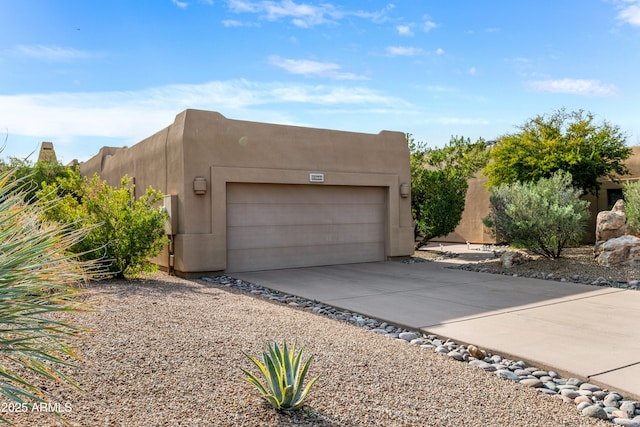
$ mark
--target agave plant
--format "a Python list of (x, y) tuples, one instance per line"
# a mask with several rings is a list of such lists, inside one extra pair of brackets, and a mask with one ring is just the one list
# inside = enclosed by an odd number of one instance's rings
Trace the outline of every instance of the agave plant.
[(296, 342), (291, 350), (284, 341), (282, 348), (275, 341), (273, 345), (267, 344), (263, 356), (264, 363), (245, 352), (242, 353), (251, 360), (259, 369), (265, 380), (264, 384), (252, 373), (245, 369), (241, 370), (247, 375), (246, 380), (257, 388), (261, 394), (274, 408), (287, 410), (299, 408), (302, 404), (313, 384), (320, 378), (315, 376), (303, 389), (304, 380), (313, 357), (309, 357), (305, 363), (301, 365), (302, 347), (296, 354)]

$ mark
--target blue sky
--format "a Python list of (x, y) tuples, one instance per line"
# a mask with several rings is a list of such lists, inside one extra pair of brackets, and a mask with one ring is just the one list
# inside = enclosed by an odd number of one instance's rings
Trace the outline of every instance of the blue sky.
[(529, 118), (563, 108), (588, 110), (626, 131), (629, 145), (640, 145), (640, 0), (438, 1), (409, 0), (392, 3), (383, 1), (235, 0), (0, 0), (0, 129), (8, 141), (0, 157), (23, 156), (39, 148), (40, 141), (52, 141), (62, 163), (91, 158), (103, 145), (130, 146), (171, 124), (178, 113), (188, 108), (218, 111), (227, 118), (373, 133), (385, 130), (408, 132), (431, 146), (444, 146), (453, 134), (489, 140), (514, 131)]

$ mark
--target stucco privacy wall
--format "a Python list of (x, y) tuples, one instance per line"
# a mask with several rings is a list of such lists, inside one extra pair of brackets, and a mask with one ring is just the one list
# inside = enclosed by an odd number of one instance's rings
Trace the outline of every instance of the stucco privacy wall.
[[(312, 186), (380, 187), (385, 191), (384, 251), (386, 258), (413, 254), (413, 232), (410, 198), (400, 196), (400, 185), (410, 183), (409, 152), (403, 133), (386, 131), (370, 134), (269, 124), (227, 119), (216, 111), (186, 110), (177, 115), (173, 124), (130, 148), (102, 148), (99, 154), (79, 166), (83, 176), (97, 173), (112, 185), (117, 185), (124, 174), (134, 177), (138, 196), (150, 185), (168, 195), (176, 195), (178, 223), (175, 233), (174, 268), (179, 274), (224, 271), (227, 267), (227, 184), (232, 183), (290, 184)], [(194, 193), (195, 178), (206, 178), (206, 191), (203, 195)], [(165, 253), (155, 260), (160, 266), (168, 267), (168, 258)], [(310, 174), (322, 174), (324, 182), (310, 183)]]

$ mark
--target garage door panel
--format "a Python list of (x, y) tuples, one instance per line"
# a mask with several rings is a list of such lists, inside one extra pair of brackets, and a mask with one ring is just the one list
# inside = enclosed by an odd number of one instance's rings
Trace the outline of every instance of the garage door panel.
[(227, 189), (227, 203), (270, 204), (294, 204), (298, 203), (323, 204), (357, 204), (371, 203), (376, 204), (385, 203), (385, 194), (380, 191), (380, 187), (357, 187), (358, 191), (354, 192), (354, 187), (345, 186), (304, 185), (254, 184), (231, 184)]
[(228, 249), (242, 249), (288, 247), (300, 247), (324, 245), (341, 245), (351, 243), (361, 244), (366, 243), (377, 243), (382, 245), (384, 242), (379, 234), (379, 224), (367, 224), (318, 225), (311, 227), (304, 225), (278, 226), (234, 227), (228, 227)]
[(384, 187), (327, 186), (321, 185), (235, 184), (230, 182), (227, 186), (227, 271), (251, 271), (269, 269), (375, 261), (385, 260), (385, 247), (386, 197)]
[(253, 271), (302, 267), (310, 266), (309, 259), (314, 259), (314, 265), (325, 265), (344, 264), (347, 259), (350, 263), (370, 262), (372, 253), (376, 253), (379, 259), (384, 259), (384, 249), (378, 243), (366, 243), (364, 244), (351, 244), (343, 245), (338, 248), (333, 245), (324, 247), (320, 246), (277, 248), (266, 248), (242, 249), (239, 254), (237, 250), (229, 250), (229, 258), (236, 260), (233, 267), (233, 271)]
[(292, 225), (317, 224), (343, 224), (368, 223), (384, 223), (383, 204), (288, 204), (261, 204), (258, 208), (254, 208), (244, 204), (232, 204), (228, 206), (227, 223), (229, 227), (256, 226), (265, 226), (281, 224), (285, 222)]

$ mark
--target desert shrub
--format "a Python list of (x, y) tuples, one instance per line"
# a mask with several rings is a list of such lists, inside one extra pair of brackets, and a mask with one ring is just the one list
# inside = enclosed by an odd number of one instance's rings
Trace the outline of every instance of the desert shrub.
[(77, 311), (84, 308), (77, 298), (81, 292), (78, 285), (93, 276), (94, 264), (81, 262), (74, 256), (69, 254), (68, 249), (82, 240), (85, 234), (84, 229), (75, 230), (53, 222), (42, 220), (42, 211), (37, 205), (25, 203), (22, 189), (30, 184), (12, 178), (11, 171), (0, 172), (0, 324), (0, 395), (19, 407), (26, 408), (37, 402), (44, 402), (46, 392), (35, 384), (32, 374), (41, 379), (50, 380), (77, 387), (73, 381), (59, 369), (64, 365), (70, 365), (76, 356), (71, 346), (65, 342), (65, 338), (78, 333), (79, 329), (70, 323), (56, 319), (50, 315), (54, 313)]
[(555, 173), (549, 178), (543, 178), (535, 182), (503, 184), (491, 190), (490, 201), (490, 215), (482, 221), (508, 243), (522, 247), (545, 257), (554, 259), (560, 257), (563, 248), (580, 243), (585, 233), (585, 225), (589, 215), (588, 208), (589, 202), (580, 199), (583, 190), (572, 187), (571, 174), (560, 171)]
[[(159, 254), (166, 243), (165, 226), (167, 214), (156, 207), (163, 197), (161, 193), (149, 187), (139, 199), (134, 198), (134, 185), (129, 177), (123, 177), (119, 188), (112, 187), (95, 175), (90, 179), (75, 172), (72, 176), (58, 180), (56, 189), (45, 184), (37, 196), (40, 204), (44, 206), (47, 218), (67, 224), (79, 229), (88, 229), (87, 237), (73, 246), (72, 250), (84, 259), (98, 259), (112, 275), (117, 277), (134, 276), (142, 272), (152, 271), (156, 268), (149, 259)], [(55, 198), (62, 188), (65, 195), (55, 203), (51, 203), (51, 197)]]
[(625, 184), (623, 192), (625, 203), (625, 210), (627, 222), (627, 226), (635, 232), (640, 232), (640, 182), (634, 182)]

